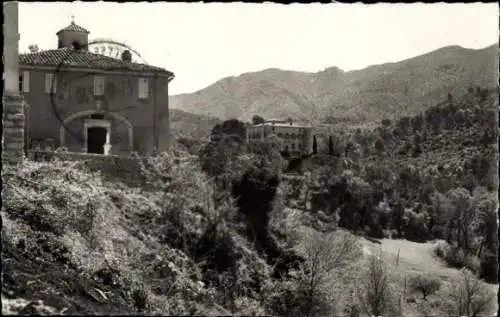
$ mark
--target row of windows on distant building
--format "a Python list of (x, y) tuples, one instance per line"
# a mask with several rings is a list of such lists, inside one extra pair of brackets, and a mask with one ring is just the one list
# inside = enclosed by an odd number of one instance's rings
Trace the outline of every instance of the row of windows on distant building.
[[(297, 133), (276, 133), (277, 137), (283, 140), (284, 142), (283, 146), (288, 148), (290, 150), (300, 150), (300, 149), (302, 145), (302, 136), (297, 130)], [(254, 139), (260, 139), (265, 138), (275, 133), (269, 132), (265, 130), (261, 131), (254, 131), (256, 130), (249, 132), (249, 138), (253, 140)]]
[[(57, 92), (57, 78), (54, 73), (45, 73), (45, 93), (49, 94)], [(93, 90), (94, 96), (100, 96), (104, 95), (105, 85), (105, 77), (96, 75), (93, 78)], [(19, 80), (19, 92), (30, 93), (30, 71), (25, 71), (20, 73)], [(148, 78), (138, 78), (138, 99), (147, 99), (149, 90), (149, 82)]]
[[(294, 133), (277, 133), (276, 135), (280, 138), (284, 139), (299, 140), (300, 140), (302, 136), (300, 134)], [(260, 138), (262, 132), (264, 139), (265, 138), (272, 134), (265, 131), (261, 132), (259, 131), (253, 131), (251, 132), (250, 133), (250, 137), (253, 138)]]

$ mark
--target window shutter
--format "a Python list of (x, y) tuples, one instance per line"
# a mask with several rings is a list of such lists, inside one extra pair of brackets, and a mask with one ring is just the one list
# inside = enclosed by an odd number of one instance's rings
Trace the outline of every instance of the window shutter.
[(104, 77), (102, 76), (94, 76), (94, 95), (97, 96), (102, 96), (104, 93)]
[(30, 84), (30, 75), (29, 71), (24, 71), (22, 77), (22, 92), (29, 92)]
[(138, 82), (139, 86), (138, 89), (139, 95), (139, 99), (147, 99), (148, 97), (148, 79), (146, 78), (139, 78)]
[(56, 92), (57, 82), (57, 77), (52, 73), (46, 73), (45, 76), (45, 92), (48, 93), (54, 93)]

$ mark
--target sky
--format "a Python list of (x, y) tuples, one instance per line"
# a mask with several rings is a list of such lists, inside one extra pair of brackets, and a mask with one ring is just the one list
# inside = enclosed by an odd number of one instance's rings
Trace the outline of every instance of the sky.
[(172, 82), (170, 90), (172, 94), (189, 93), (202, 89), (225, 77), (272, 68), (310, 72), (316, 72), (335, 66), (347, 71), (361, 69), (371, 65), (395, 62), (426, 53), (445, 46), (454, 45), (476, 49), (483, 48), (499, 41), (499, 9), (497, 3), (447, 4), (378, 4), (374, 5), (354, 4), (297, 4), (285, 5), (270, 3), (259, 4), (241, 3), (175, 3), (49, 2), (19, 2), (19, 13), (20, 53), (27, 52), (29, 44), (37, 44), (41, 50), (57, 48), (56, 32), (70, 24), (73, 15), (75, 23), (90, 30), (89, 39), (109, 38), (128, 45), (139, 53), (147, 63), (165, 68), (175, 73), (176, 77)]

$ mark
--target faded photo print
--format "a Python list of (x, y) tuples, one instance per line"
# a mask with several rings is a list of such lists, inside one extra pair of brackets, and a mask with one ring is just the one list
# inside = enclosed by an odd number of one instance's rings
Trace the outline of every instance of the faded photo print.
[(290, 317), (358, 317), (497, 316), (498, 282), (499, 8), (496, 3), (384, 3), (372, 4), (322, 3), (296, 4), (230, 2), (226, 3), (140, 2), (8, 2), (3, 2), (4, 78), (2, 123), (1, 300), (3, 315), (257, 316)]

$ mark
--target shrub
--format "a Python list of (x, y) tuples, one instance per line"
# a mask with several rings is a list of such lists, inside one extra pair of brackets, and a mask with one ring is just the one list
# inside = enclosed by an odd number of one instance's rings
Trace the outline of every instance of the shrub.
[(139, 312), (144, 311), (148, 306), (148, 295), (145, 289), (143, 288), (134, 289), (131, 296), (134, 302), (134, 306), (136, 307)]
[[(192, 251), (187, 246), (195, 245), (208, 229), (207, 223), (217, 222), (217, 216), (224, 210), (215, 208), (208, 181), (194, 161), (185, 158), (161, 155), (145, 161), (155, 191), (148, 191), (119, 186), (110, 186), (102, 181), (99, 175), (91, 174), (81, 162), (73, 163), (68, 162), (34, 163), (27, 160), (17, 171), (9, 170), (4, 179), (8, 185), (4, 187), (2, 218), (2, 238), (31, 258), (37, 258), (46, 263), (61, 262), (78, 270), (85, 279), (95, 278), (102, 284), (127, 294), (124, 299), (137, 309), (145, 313), (155, 312), (163, 315), (192, 314), (196, 307), (194, 301), (210, 301), (198, 266), (182, 251)], [(242, 249), (226, 237), (235, 237), (231, 229), (225, 229), (215, 236), (216, 252), (227, 247), (222, 254), (231, 254)], [(266, 274), (248, 269), (255, 277), (238, 273), (235, 289), (250, 285), (255, 289)], [(176, 243), (175, 239), (167, 239), (174, 223), (185, 243)], [(255, 260), (245, 259), (248, 267), (257, 267)], [(243, 266), (237, 263), (238, 272), (244, 271)], [(202, 312), (211, 308), (200, 307)], [(219, 254), (213, 257), (220, 260)], [(250, 292), (242, 293), (246, 297)], [(219, 222), (224, 228), (224, 221)]]
[(443, 241), (441, 241), (437, 243), (433, 250), (434, 254), (438, 257), (444, 259), (446, 258), (447, 254), (451, 252), (451, 246), (447, 243)]
[(426, 219), (426, 213), (417, 213), (411, 210), (406, 210), (403, 217), (404, 225), (404, 232), (407, 239), (411, 241), (422, 242), (426, 241), (429, 236), (429, 231), (427, 227), (425, 217)]
[(409, 287), (415, 291), (419, 291), (423, 294), (423, 298), (425, 301), (427, 296), (434, 293), (440, 289), (441, 285), (441, 281), (438, 277), (421, 274), (411, 277), (409, 281)]
[(495, 299), (496, 295), (494, 291), (487, 287), (489, 286), (476, 278), (472, 273), (465, 269), (462, 270), (458, 277), (452, 280), (448, 288), (445, 293), (445, 297), (448, 301), (446, 307), (448, 315), (463, 316), (483, 316), (492, 315), (495, 311)]
[(439, 257), (443, 259), (449, 265), (455, 268), (466, 268), (472, 271), (477, 275), (481, 273), (481, 262), (477, 256), (473, 255), (461, 248), (457, 246), (451, 246), (445, 242), (440, 242), (434, 249), (434, 254)]

